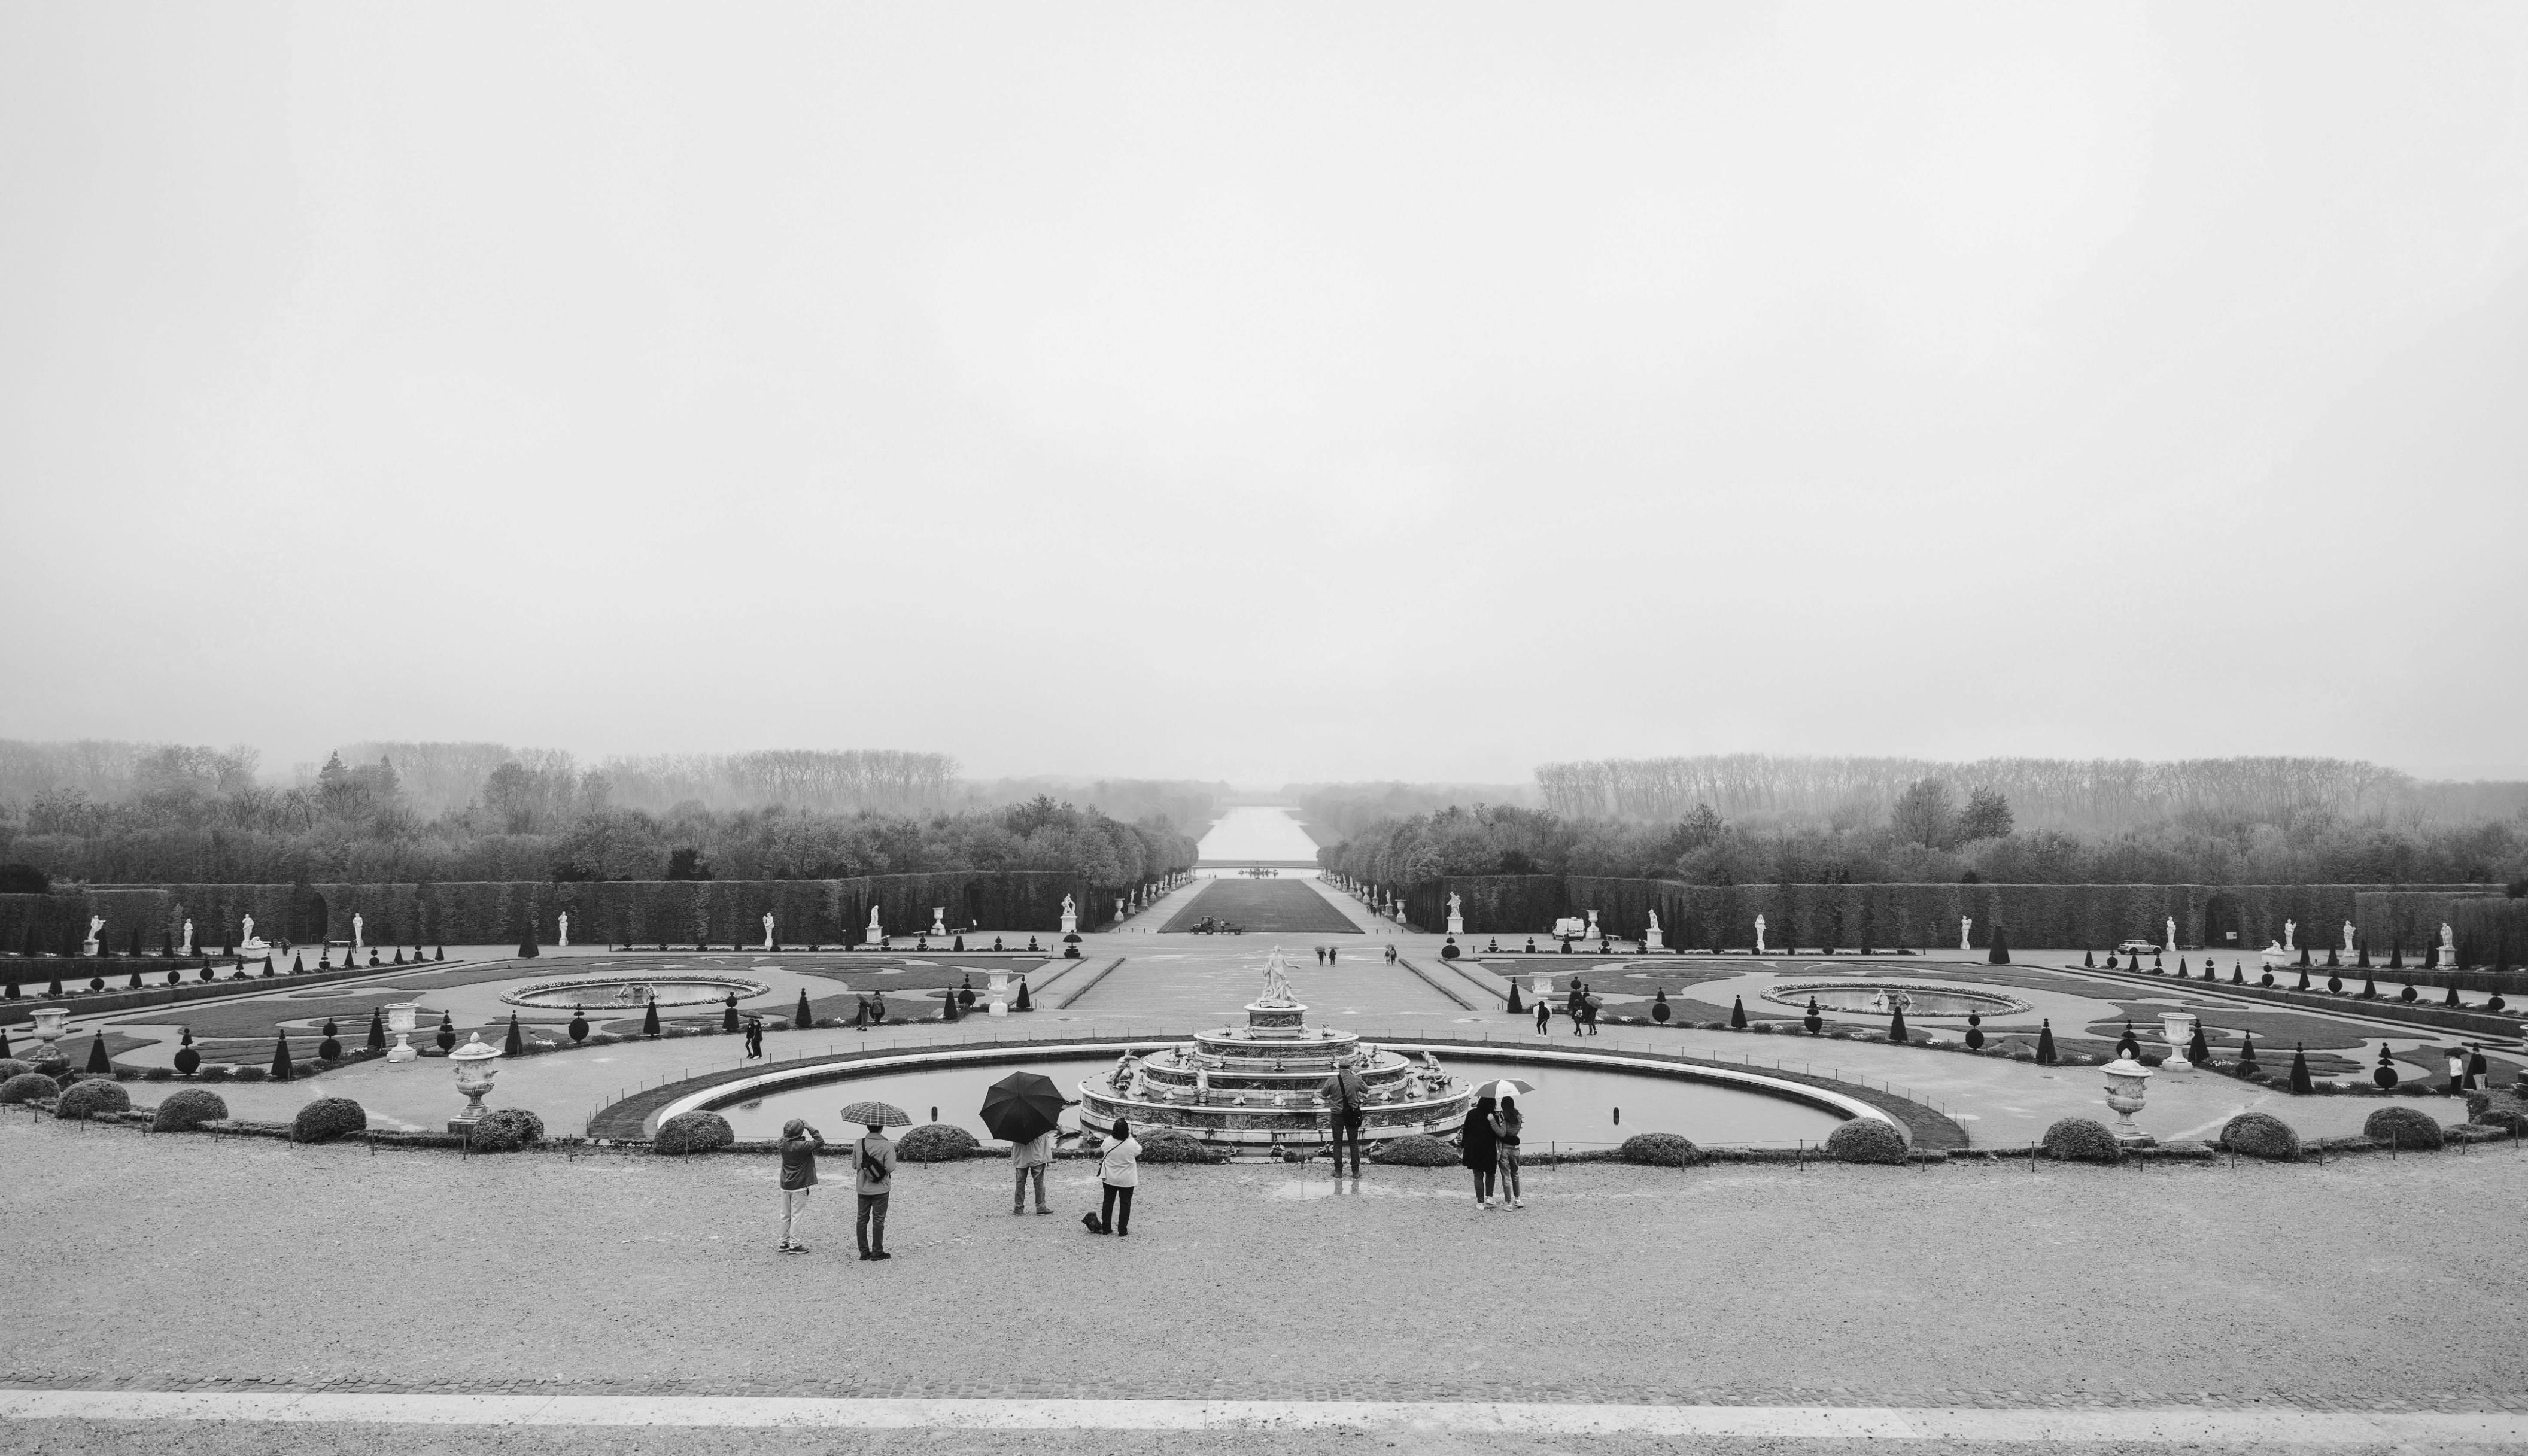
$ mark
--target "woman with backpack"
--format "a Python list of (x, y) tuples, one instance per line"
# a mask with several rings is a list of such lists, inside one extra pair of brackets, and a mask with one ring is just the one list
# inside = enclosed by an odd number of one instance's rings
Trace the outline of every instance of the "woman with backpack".
[(1496, 1108), (1495, 1099), (1489, 1096), (1478, 1099), (1465, 1118), (1460, 1134), (1461, 1163), (1472, 1172), (1479, 1209), (1489, 1209), (1498, 1170), (1498, 1149), (1492, 1121)]
[(1132, 1135), (1129, 1120), (1119, 1118), (1113, 1125), (1112, 1138), (1100, 1157), (1101, 1204), (1099, 1212), (1086, 1219), (1093, 1233), (1128, 1236), (1132, 1200), (1137, 1183), (1137, 1161), (1142, 1147)]

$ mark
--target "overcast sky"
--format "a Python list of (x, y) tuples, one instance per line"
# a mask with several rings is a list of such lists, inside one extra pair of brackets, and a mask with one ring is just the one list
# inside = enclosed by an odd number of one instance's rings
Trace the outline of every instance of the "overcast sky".
[(116, 6), (6, 1), (0, 26), (0, 735), (256, 743), (279, 765), (359, 738), (485, 738), (603, 754), (805, 746), (941, 749), (974, 772), (1520, 780), (1542, 759), (1700, 752), (2366, 756), (2432, 774), (2528, 774), (2528, 5), (1470, 6)]

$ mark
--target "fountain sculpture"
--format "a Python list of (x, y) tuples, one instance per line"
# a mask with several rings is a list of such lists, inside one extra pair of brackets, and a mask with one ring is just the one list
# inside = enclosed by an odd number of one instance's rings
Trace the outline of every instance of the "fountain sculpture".
[(1354, 1034), (1304, 1024), (1305, 1007), (1292, 995), (1284, 952), (1275, 946), (1265, 965), (1263, 994), (1245, 1007), (1246, 1023), (1197, 1033), (1192, 1042), (1120, 1058), (1112, 1069), (1079, 1084), (1082, 1122), (1092, 1128), (1128, 1118), (1139, 1136), (1158, 1130), (1182, 1131), (1214, 1146), (1254, 1151), (1328, 1141), (1330, 1117), (1317, 1089), (1343, 1065), (1352, 1065), (1370, 1091), (1361, 1136), (1372, 1141), (1451, 1129), (1472, 1104), (1472, 1086), (1445, 1071), (1427, 1051), (1416, 1061), (1362, 1042)]

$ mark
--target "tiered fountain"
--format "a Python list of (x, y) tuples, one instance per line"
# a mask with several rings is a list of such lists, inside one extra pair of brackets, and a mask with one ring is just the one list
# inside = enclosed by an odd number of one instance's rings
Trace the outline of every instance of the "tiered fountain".
[(1140, 1056), (1125, 1054), (1110, 1071), (1079, 1084), (1082, 1122), (1092, 1128), (1126, 1118), (1139, 1134), (1161, 1128), (1183, 1131), (1214, 1146), (1251, 1151), (1327, 1142), (1331, 1133), (1330, 1115), (1317, 1090), (1341, 1066), (1351, 1065), (1368, 1088), (1368, 1103), (1360, 1134), (1365, 1141), (1450, 1130), (1472, 1105), (1471, 1085), (1444, 1071), (1428, 1051), (1417, 1062), (1362, 1042), (1354, 1034), (1304, 1025), (1305, 1007), (1292, 996), (1283, 954), (1277, 946), (1268, 958), (1262, 996), (1244, 1008), (1247, 1022), (1196, 1034), (1193, 1041)]

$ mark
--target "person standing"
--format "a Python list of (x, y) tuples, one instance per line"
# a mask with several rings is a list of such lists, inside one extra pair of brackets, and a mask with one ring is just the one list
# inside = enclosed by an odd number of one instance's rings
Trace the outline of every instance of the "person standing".
[(1585, 1033), (1590, 1036), (1598, 1035), (1598, 1016), (1602, 1002), (1601, 998), (1593, 994), (1585, 994), (1582, 1003), (1582, 1011), (1585, 1021)]
[(760, 1060), (763, 1056), (764, 1027), (760, 1016), (750, 1016), (746, 1025), (744, 1035), (745, 1055), (748, 1060)]
[(1128, 1237), (1133, 1195), (1137, 1185), (1137, 1161), (1142, 1147), (1132, 1135), (1129, 1120), (1118, 1118), (1112, 1127), (1112, 1138), (1100, 1157), (1101, 1204), (1096, 1220), (1096, 1232)]
[(2445, 1063), (2449, 1075), (2447, 1095), (2459, 1096), (2466, 1078), (2468, 1060), (2466, 1052), (2461, 1048), (2453, 1047), (2445, 1054)]
[(2491, 1086), (2489, 1060), (2483, 1052), (2480, 1044), (2470, 1044), (2465, 1085), (2468, 1090), (2489, 1090)]
[(871, 1024), (882, 1024), (886, 1016), (886, 1008), (882, 988), (873, 991), (870, 1006)]
[(817, 1179), (816, 1154), (825, 1145), (820, 1133), (801, 1119), (791, 1118), (784, 1126), (779, 1146), (781, 1166), (779, 1183), (783, 1196), (781, 1242), (777, 1251), (786, 1254), (806, 1254), (809, 1248), (795, 1239), (795, 1221), (805, 1210)]
[(1330, 945), (1327, 949), (1327, 962), (1330, 966), (1339, 961), (1339, 946)]
[(1461, 1163), (1472, 1171), (1478, 1207), (1488, 1211), (1498, 1170), (1498, 1154), (1492, 1120), (1496, 1108), (1495, 1098), (1483, 1097), (1478, 1099), (1466, 1116), (1460, 1133)]
[(1341, 1173), (1345, 1144), (1349, 1144), (1352, 1177), (1360, 1176), (1360, 1132), (1367, 1103), (1368, 1090), (1353, 1059), (1347, 1057), (1338, 1064), (1335, 1073), (1317, 1087), (1318, 1098), (1327, 1106), (1332, 1136), (1334, 1172)]
[(1548, 1000), (1540, 997), (1535, 1003), (1534, 1010), (1535, 1026), (1538, 1034), (1545, 1035), (1550, 1033), (1551, 1007)]
[[(1034, 1212), (1038, 1215), (1052, 1214), (1045, 1192), (1045, 1177), (1059, 1140), (1078, 1135), (1049, 1128), (1034, 1138), (1012, 1144), (1012, 1162), (1015, 1181), (1012, 1214), (1019, 1215), (1026, 1213), (1026, 1194), (1031, 1179), (1034, 1192)], [(1066, 1106), (1077, 1105), (1066, 1101)]]
[(1573, 1025), (1575, 1037), (1586, 1035), (1585, 1017), (1588, 993), (1580, 978), (1574, 974), (1568, 994), (1566, 1012)]
[(1519, 1149), (1524, 1116), (1518, 1111), (1514, 1097), (1503, 1096), (1491, 1119), (1496, 1146), (1499, 1190), (1503, 1208), (1516, 1209), (1523, 1207), (1520, 1195)]
[(893, 1173), (898, 1166), (896, 1148), (878, 1124), (865, 1124), (865, 1135), (855, 1143), (858, 1199), (855, 1231), (862, 1261), (883, 1261), (891, 1258), (883, 1245)]
[(1314, 948), (1317, 962), (1322, 968), (1326, 962), (1326, 946), (1320, 945)]

